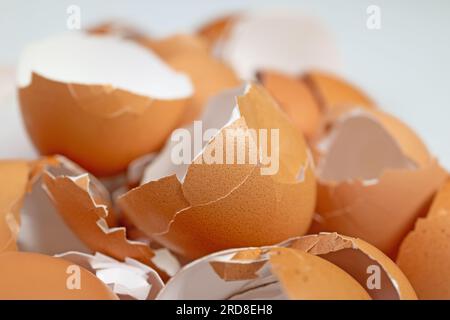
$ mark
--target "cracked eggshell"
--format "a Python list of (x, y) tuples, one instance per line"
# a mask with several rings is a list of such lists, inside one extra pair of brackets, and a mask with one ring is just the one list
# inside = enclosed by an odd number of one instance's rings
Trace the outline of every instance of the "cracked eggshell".
[(274, 70), (293, 75), (312, 69), (335, 71), (339, 70), (341, 64), (338, 50), (331, 32), (316, 18), (295, 10), (272, 10), (244, 13), (232, 19), (226, 18), (204, 27), (202, 32), (210, 41), (217, 37), (217, 33), (223, 32), (214, 43), (213, 51), (219, 57), (232, 66), (238, 76), (245, 80), (252, 80), (258, 70)]
[(407, 279), (396, 265), (380, 251), (362, 240), (343, 236), (333, 233), (323, 233), (293, 238), (273, 246), (231, 249), (215, 253), (194, 261), (182, 268), (166, 285), (156, 299), (220, 299), (224, 300), (247, 299), (367, 299), (383, 300), (417, 299), (415, 292)]
[(31, 45), (23, 52), (18, 69), (18, 87), (20, 104), (24, 121), (30, 137), (41, 154), (63, 154), (96, 175), (109, 176), (122, 172), (132, 160), (142, 155), (159, 149), (172, 130), (178, 125), (192, 92), (192, 86), (188, 77), (173, 70), (151, 52), (133, 42), (113, 37), (73, 33), (50, 38)]
[(110, 288), (113, 292), (119, 296), (121, 300), (153, 300), (164, 285), (163, 281), (155, 270), (140, 262), (130, 258), (126, 258), (124, 262), (120, 262), (108, 256), (98, 253), (92, 255), (76, 252), (67, 252), (56, 257), (70, 261), (84, 268), (94, 274)]
[[(75, 271), (73, 264), (63, 259), (43, 255), (34, 253), (14, 252), (0, 254), (0, 299), (3, 300), (99, 300), (117, 300), (118, 298), (103, 282), (90, 272), (80, 267)], [(77, 276), (80, 282), (80, 288), (76, 289), (70, 288), (71, 281), (70, 276)]]
[(362, 91), (355, 86), (334, 74), (318, 71), (309, 71), (299, 76), (291, 76), (280, 72), (263, 70), (258, 73), (258, 79), (266, 89), (270, 92), (297, 127), (311, 140), (315, 138), (324, 128), (327, 123), (331, 121), (331, 117), (336, 116), (348, 108), (358, 107), (371, 109), (375, 107), (373, 101)]
[(352, 109), (337, 119), (329, 132), (324, 135), (316, 147), (320, 154), (317, 168), (318, 186), (317, 212), (310, 232), (334, 231), (363, 239), (374, 245), (393, 258), (401, 241), (414, 224), (416, 218), (423, 214), (436, 191), (445, 180), (446, 174), (435, 159), (429, 154), (425, 146), (414, 132), (396, 118), (377, 110)]
[(409, 233), (403, 241), (400, 247), (397, 259), (397, 263), (408, 278), (415, 289), (420, 299), (450, 299), (450, 276), (448, 271), (450, 270), (450, 181), (447, 180), (446, 184), (444, 185), (434, 199), (432, 206), (426, 217), (420, 218), (416, 221), (415, 229)]
[[(9, 250), (19, 249), (20, 251), (37, 252), (52, 255), (68, 251), (75, 250), (85, 253), (100, 252), (122, 261), (128, 258), (133, 258), (156, 269), (164, 279), (168, 278), (167, 273), (153, 262), (155, 254), (146, 243), (128, 240), (126, 236), (126, 229), (122, 227), (116, 227), (116, 219), (112, 210), (109, 194), (96, 178), (88, 174), (76, 165), (63, 157), (57, 156), (32, 162), (22, 161), (5, 161), (0, 164), (0, 170), (5, 169), (13, 176), (14, 187), (10, 193), (4, 193), (1, 199), (1, 205), (2, 220), (0, 237), (2, 246)], [(23, 204), (23, 214), (19, 214)]]
[[(278, 242), (289, 237), (305, 233), (310, 224), (315, 201), (316, 188), (313, 167), (306, 144), (302, 136), (292, 125), (266, 91), (257, 85), (248, 85), (244, 91), (240, 88), (227, 91), (211, 101), (204, 114), (202, 123), (204, 130), (215, 128), (215, 134), (209, 142), (199, 146), (188, 164), (173, 165), (172, 153), (180, 144), (171, 140), (159, 156), (147, 167), (142, 185), (130, 191), (118, 199), (119, 206), (132, 223), (150, 237), (182, 256), (193, 258), (226, 248), (254, 245), (266, 245)], [(279, 170), (272, 175), (262, 174), (263, 166), (258, 155), (258, 162), (252, 163), (248, 159), (242, 163), (226, 164), (227, 143), (236, 150), (240, 142), (244, 147), (247, 155), (254, 137), (249, 133), (250, 129), (279, 129)], [(227, 129), (241, 129), (242, 136), (228, 142), (226, 133)], [(215, 153), (221, 154), (221, 162), (207, 162), (206, 157)], [(196, 130), (195, 126), (190, 128), (192, 134)], [(189, 149), (192, 144), (189, 139)]]

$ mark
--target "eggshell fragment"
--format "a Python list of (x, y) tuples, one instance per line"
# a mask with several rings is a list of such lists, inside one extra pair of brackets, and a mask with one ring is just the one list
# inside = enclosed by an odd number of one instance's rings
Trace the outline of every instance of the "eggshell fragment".
[(271, 10), (241, 14), (230, 22), (226, 19), (205, 27), (202, 33), (208, 35), (209, 39), (214, 39), (221, 30), (226, 31), (218, 39), (213, 50), (218, 56), (231, 65), (237, 74), (243, 79), (248, 80), (253, 79), (257, 71), (265, 69), (283, 72), (294, 75), (309, 69), (314, 69), (336, 71), (340, 68), (339, 54), (332, 35), (320, 21), (295, 10)]
[(142, 155), (159, 149), (169, 134), (178, 124), (183, 114), (188, 100), (192, 94), (192, 86), (189, 78), (174, 71), (149, 50), (132, 42), (113, 37), (74, 33), (48, 39), (31, 45), (24, 51), (19, 64), (19, 97), (23, 118), (30, 137), (37, 148), (43, 154), (63, 154), (76, 162), (89, 171), (102, 176), (113, 175), (122, 172), (132, 160)]
[(105, 219), (108, 214), (108, 208), (102, 204), (97, 204), (91, 195), (89, 175), (84, 175), (73, 177), (64, 176), (54, 177), (46, 172), (43, 176), (44, 185), (46, 190), (65, 222), (70, 228), (92, 251), (105, 253), (107, 255), (122, 261), (127, 257), (135, 259), (146, 264), (151, 264), (151, 259), (154, 255), (151, 249), (146, 244), (137, 242), (132, 242), (126, 239), (126, 232), (125, 228), (109, 228)]
[(2, 160), (0, 163), (0, 253), (7, 251), (13, 251), (17, 250), (16, 241), (20, 220), (20, 211), (27, 188), (30, 171), (30, 165), (25, 161), (12, 161)]
[[(10, 177), (14, 187), (9, 186), (10, 192), (5, 191), (0, 199), (2, 219), (0, 238), (3, 251), (17, 250), (17, 245), (21, 251), (38, 252), (52, 255), (72, 250), (78, 250), (84, 253), (101, 252), (113, 258), (123, 261), (127, 258), (132, 258), (155, 268), (165, 280), (169, 276), (153, 262), (155, 254), (146, 243), (126, 239), (126, 229), (122, 227), (116, 227), (115, 217), (107, 217), (114, 214), (112, 210), (108, 192), (99, 181), (65, 158), (56, 156), (31, 162), (25, 161), (4, 161), (0, 163), (0, 171), (5, 170), (5, 177)], [(23, 203), (26, 203), (23, 214), (19, 215)], [(173, 269), (173, 261), (169, 267)], [(53, 202), (57, 210), (50, 203)]]
[(416, 223), (414, 230), (409, 233), (403, 241), (400, 247), (397, 262), (399, 266), (411, 282), (417, 293), (420, 299), (450, 299), (450, 277), (448, 272), (450, 269), (450, 182), (448, 181), (441, 189), (434, 199), (433, 204), (428, 214), (425, 218), (419, 218)]
[(317, 98), (321, 106), (322, 110), (328, 112), (337, 107), (348, 106), (355, 106), (369, 109), (374, 108), (375, 105), (371, 98), (364, 92), (356, 86), (339, 77), (336, 75), (330, 73), (318, 71), (309, 71), (303, 75), (303, 81), (309, 86)]
[[(233, 108), (235, 97), (242, 94), (242, 89), (231, 90), (211, 101), (204, 114), (202, 123), (205, 130), (209, 128), (223, 128), (209, 142), (199, 148), (201, 152), (195, 156), (191, 164), (172, 165), (171, 153), (176, 144), (172, 140), (146, 170), (142, 185), (132, 190), (118, 199), (119, 205), (135, 226), (139, 228), (149, 236), (180, 255), (193, 258), (226, 248), (254, 245), (265, 245), (306, 232), (311, 220), (315, 199), (315, 183), (312, 165), (305, 142), (300, 134), (285, 117), (271, 97), (260, 86), (248, 85), (242, 96), (237, 98), (237, 108)], [(211, 163), (198, 161), (207, 155), (224, 148), (222, 155), (226, 156), (227, 137), (225, 133), (227, 128), (240, 130), (248, 143), (252, 136), (245, 134), (249, 128), (260, 129), (279, 129), (279, 170), (271, 175), (261, 173), (261, 163), (252, 163), (247, 159), (241, 163)], [(236, 151), (238, 141), (235, 139), (229, 143)], [(250, 144), (244, 143), (247, 152)], [(190, 127), (192, 133), (195, 127)]]
[(262, 70), (258, 74), (258, 79), (267, 90), (271, 93), (298, 128), (311, 140), (321, 133), (321, 131), (326, 129), (325, 126), (330, 123), (347, 110), (356, 107), (374, 109), (374, 102), (363, 92), (358, 88), (337, 76), (330, 73), (315, 71), (309, 71), (300, 76), (295, 77), (275, 71)]
[(235, 19), (239, 19), (239, 15), (235, 14), (236, 15), (230, 15), (222, 16), (209, 22), (202, 26), (197, 30), (197, 34), (204, 38), (208, 42), (211, 47), (218, 42), (222, 38), (226, 37), (226, 33), (232, 24)]
[(277, 245), (257, 248), (246, 248), (232, 249), (212, 254), (190, 263), (169, 281), (159, 294), (158, 299), (312, 299), (417, 299), (415, 293), (407, 279), (396, 265), (378, 249), (361, 240), (343, 236), (333, 233), (332, 232), (293, 238)]
[(318, 129), (321, 119), (321, 111), (319, 103), (313, 93), (305, 82), (278, 72), (265, 71), (267, 72), (260, 72), (258, 75), (259, 80), (272, 96), (279, 102), (280, 106), (286, 113), (300, 131), (304, 133), (306, 137), (310, 137), (314, 135)]
[(416, 218), (423, 214), (433, 195), (445, 179), (446, 173), (430, 155), (418, 137), (400, 121), (380, 111), (372, 110), (353, 109), (340, 117), (328, 134), (323, 137), (318, 147), (321, 151), (317, 172), (319, 180), (318, 187), (317, 214), (310, 232), (334, 231), (363, 239), (374, 245), (393, 258), (401, 241), (413, 225)]
[(130, 258), (125, 258), (125, 262), (120, 262), (105, 255), (98, 253), (94, 255), (85, 254), (77, 252), (68, 252), (57, 256), (81, 266), (97, 276), (102, 281), (116, 294), (123, 300), (135, 299), (136, 300), (153, 300), (164, 285), (157, 272), (146, 265)]
[(194, 35), (188, 34), (184, 34), (180, 33), (164, 38), (159, 39), (147, 38), (145, 40), (141, 39), (138, 43), (152, 50), (156, 54), (164, 60), (166, 60), (178, 55), (183, 54), (205, 54), (209, 53), (209, 48), (207, 42), (202, 38)]
[(0, 299), (14, 300), (18, 299), (23, 300), (102, 300), (118, 300), (117, 296), (100, 280), (94, 275), (88, 271), (63, 259), (43, 255), (34, 253), (12, 252), (0, 254)]

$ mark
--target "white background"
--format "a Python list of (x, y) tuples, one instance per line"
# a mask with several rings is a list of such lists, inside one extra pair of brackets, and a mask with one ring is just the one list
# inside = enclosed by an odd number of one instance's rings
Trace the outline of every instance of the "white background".
[[(224, 0), (165, 0), (161, 1), (117, 0), (40, 0), (0, 0), (0, 70), (6, 66), (14, 67), (22, 47), (29, 42), (56, 33), (66, 31), (67, 7), (73, 3), (81, 8), (82, 27), (113, 18), (127, 20), (156, 36), (162, 36), (177, 32), (189, 32), (199, 25), (217, 16), (242, 9), (265, 8), (273, 6), (298, 7), (321, 18), (335, 34), (344, 64), (343, 75), (369, 92), (383, 108), (395, 114), (416, 129), (431, 149), (446, 167), (450, 168), (450, 14), (450, 1), (443, 0), (425, 1), (390, 0), (382, 1), (348, 0), (344, 1), (328, 0), (302, 1)], [(32, 156), (31, 148), (23, 131), (15, 103), (11, 101), (0, 105), (0, 157)], [(381, 30), (368, 30), (366, 26), (367, 15), (366, 8), (373, 3), (381, 8)]]

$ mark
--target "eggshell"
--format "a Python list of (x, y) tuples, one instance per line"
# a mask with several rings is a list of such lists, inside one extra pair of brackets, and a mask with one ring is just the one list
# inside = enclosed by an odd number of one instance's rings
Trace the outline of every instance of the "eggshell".
[[(230, 90), (211, 102), (205, 111), (203, 124), (205, 128), (222, 128), (216, 136), (200, 149), (201, 153), (197, 155), (191, 164), (168, 167), (172, 162), (171, 157), (173, 142), (168, 143), (162, 152), (147, 169), (141, 186), (132, 190), (118, 199), (119, 205), (135, 226), (139, 228), (149, 236), (175, 252), (190, 258), (194, 258), (225, 248), (274, 243), (286, 238), (306, 232), (310, 224), (315, 201), (315, 178), (307, 147), (301, 135), (285, 117), (271, 97), (259, 86), (249, 85), (242, 96), (237, 98), (238, 109), (233, 108), (235, 97), (242, 94), (242, 89)], [(241, 129), (244, 134), (248, 128), (263, 129), (279, 128), (279, 150), (280, 164), (278, 172), (272, 175), (261, 175), (261, 165), (250, 163), (248, 159), (241, 164), (197, 162), (205, 155), (218, 148), (225, 148), (223, 155), (226, 155), (226, 141), (220, 146), (219, 141), (227, 128)], [(234, 138), (233, 145), (236, 150), (238, 141)], [(245, 144), (247, 151), (250, 144)]]
[(36, 300), (82, 300), (118, 300), (117, 296), (101, 281), (88, 271), (83, 268), (79, 268), (80, 289), (75, 288), (71, 289), (68, 285), (72, 272), (70, 268), (74, 264), (62, 259), (33, 253), (10, 252), (0, 254), (0, 299), (17, 300), (15, 299)]
[(217, 33), (223, 32), (214, 43), (213, 51), (226, 62), (230, 64), (241, 79), (252, 80), (258, 70), (267, 69), (283, 72), (293, 75), (311, 69), (315, 69), (335, 71), (339, 70), (341, 64), (338, 51), (331, 33), (319, 20), (295, 10), (265, 10), (267, 11), (250, 12), (239, 15), (232, 19), (219, 20), (215, 23), (205, 26), (201, 31), (211, 42), (217, 37)]
[[(116, 227), (116, 219), (107, 216), (114, 215), (108, 192), (95, 177), (91, 176), (65, 158), (58, 156), (35, 161), (4, 161), (0, 163), (0, 169), (9, 173), (4, 176), (11, 175), (11, 181), (6, 181), (10, 192), (4, 192), (1, 198), (0, 214), (5, 217), (0, 227), (0, 238), (3, 251), (14, 251), (18, 248), (22, 251), (43, 253), (52, 255), (75, 250), (84, 253), (100, 252), (123, 262), (126, 258), (132, 258), (152, 267), (160, 273), (163, 279), (168, 279), (168, 274), (153, 261), (155, 254), (148, 244), (141, 242), (128, 240), (126, 236), (126, 229), (122, 227)], [(24, 212), (20, 215), (23, 204)], [(14, 184), (12, 189), (8, 182)]]
[(317, 214), (310, 232), (333, 231), (364, 239), (394, 258), (401, 241), (413, 225), (416, 218), (424, 213), (433, 195), (445, 179), (446, 173), (428, 152), (418, 137), (400, 121), (387, 114), (377, 110), (353, 109), (340, 117), (329, 132), (323, 137), (318, 148), (322, 151), (317, 168), (318, 186)]
[[(361, 240), (343, 236), (333, 233), (332, 232), (293, 238), (273, 246), (231, 249), (209, 255), (184, 266), (166, 285), (156, 299), (287, 299), (417, 299), (415, 293), (407, 279), (396, 265), (378, 249)], [(369, 287), (371, 274), (369, 267), (378, 267), (379, 287)]]
[(146, 153), (158, 150), (172, 130), (177, 126), (183, 114), (188, 100), (192, 94), (191, 82), (186, 76), (175, 72), (150, 51), (132, 42), (113, 37), (73, 33), (48, 39), (29, 46), (24, 52), (19, 64), (19, 97), (23, 118), (30, 137), (41, 154), (62, 154), (76, 162), (89, 171), (101, 176), (113, 175), (122, 172), (132, 160)]
[(310, 71), (304, 74), (303, 80), (311, 89), (317, 98), (321, 106), (322, 110), (328, 112), (334, 108), (342, 106), (355, 106), (369, 109), (374, 108), (375, 105), (371, 98), (364, 92), (355, 85), (350, 83), (334, 74), (328, 72), (318, 71)]
[(435, 198), (432, 206), (428, 214), (425, 218), (419, 218), (416, 223), (414, 230), (409, 233), (403, 241), (400, 247), (397, 262), (399, 266), (411, 282), (417, 293), (420, 299), (450, 299), (450, 277), (448, 271), (450, 268), (450, 183), (448, 180)]
[(230, 15), (226, 15), (210, 21), (203, 25), (197, 30), (197, 34), (202, 37), (208, 42), (210, 46), (212, 46), (225, 37), (227, 32), (233, 23), (235, 19), (239, 19), (239, 14), (232, 14)]
[(20, 211), (27, 188), (30, 171), (30, 167), (26, 161), (12, 161), (2, 160), (0, 163), (0, 253), (7, 251), (13, 251), (17, 250), (16, 241), (20, 220)]
[(68, 252), (63, 254), (58, 255), (58, 257), (72, 262), (84, 268), (97, 276), (102, 281), (109, 286), (112, 291), (119, 296), (121, 300), (153, 300), (164, 285), (157, 272), (148, 266), (130, 258), (126, 258), (124, 262), (120, 262), (105, 255), (98, 253), (92, 255), (76, 252)]
[(296, 78), (278, 72), (268, 71), (258, 73), (258, 79), (268, 91), (278, 102), (282, 108), (297, 127), (304, 133), (306, 137), (310, 137), (314, 135), (318, 129), (321, 119), (321, 111), (319, 103), (307, 83)]
[(335, 74), (319, 71), (307, 71), (303, 75), (293, 76), (274, 71), (266, 70), (261, 70), (258, 74), (258, 78), (261, 83), (274, 97), (289, 117), (306, 136), (309, 140), (313, 140), (327, 129), (329, 124), (339, 116), (350, 109), (357, 107), (371, 109), (375, 108), (374, 102), (362, 91), (355, 86), (349, 83)]

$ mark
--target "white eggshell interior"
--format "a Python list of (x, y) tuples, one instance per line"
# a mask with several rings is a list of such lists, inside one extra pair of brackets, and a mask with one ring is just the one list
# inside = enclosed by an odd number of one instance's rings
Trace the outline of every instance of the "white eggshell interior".
[(193, 88), (189, 77), (172, 69), (150, 50), (131, 41), (109, 36), (90, 35), (85, 33), (72, 32), (64, 34), (33, 43), (24, 50), (19, 61), (17, 80), (20, 88), (27, 87), (32, 82), (32, 73), (36, 73), (48, 79), (64, 83), (72, 83), (88, 85), (107, 85), (136, 94), (152, 98), (168, 100), (185, 98), (192, 95)]

